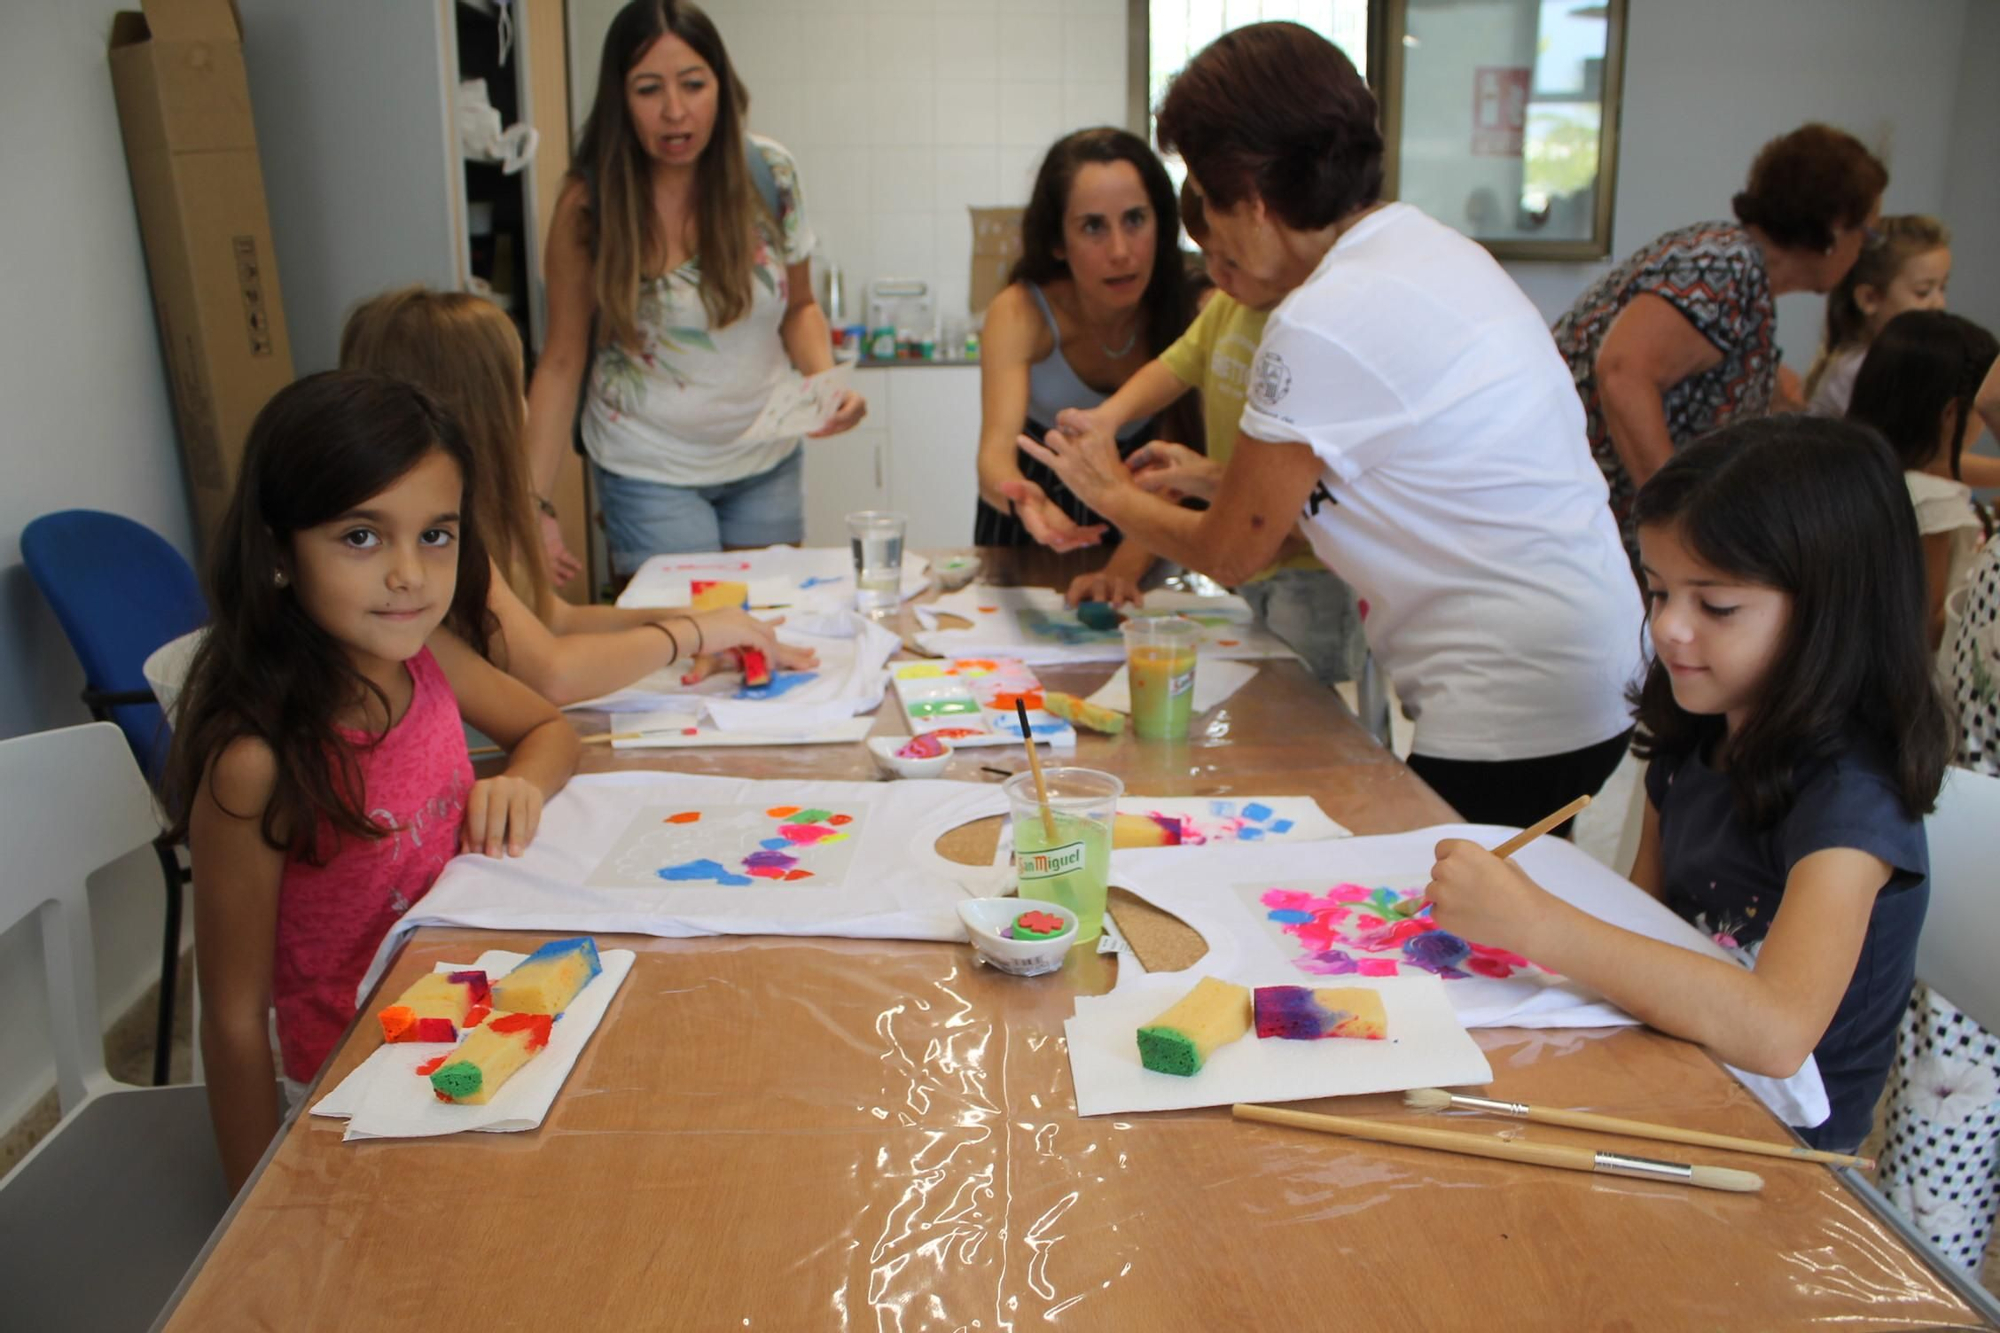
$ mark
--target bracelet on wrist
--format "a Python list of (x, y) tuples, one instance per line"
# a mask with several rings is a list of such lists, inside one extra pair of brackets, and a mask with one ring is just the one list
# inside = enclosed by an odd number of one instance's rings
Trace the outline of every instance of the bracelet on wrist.
[(694, 629), (697, 639), (696, 657), (702, 655), (705, 651), (705, 637), (698, 619), (692, 616), (682, 616)]
[(673, 648), (673, 655), (669, 663), (680, 661), (683, 655), (677, 637), (664, 622), (644, 622), (649, 626), (658, 630), (668, 637)]

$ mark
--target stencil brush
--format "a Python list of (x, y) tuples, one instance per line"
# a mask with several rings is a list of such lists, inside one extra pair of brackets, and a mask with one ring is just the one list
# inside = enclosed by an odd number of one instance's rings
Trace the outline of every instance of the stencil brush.
[(1763, 1179), (1755, 1173), (1728, 1168), (1672, 1162), (1574, 1146), (1513, 1141), (1479, 1134), (1465, 1134), (1404, 1123), (1382, 1122), (1237, 1103), (1231, 1111), (1238, 1118), (1386, 1143), (1585, 1172), (1602, 1173), (1731, 1192), (1754, 1192), (1762, 1190)]
[(1420, 1111), (1471, 1110), (1547, 1124), (1760, 1155), (1873, 1170), (1876, 1161), (1869, 1158), (1590, 1113), (1454, 1094), (1440, 1088), (1413, 1089), (1405, 1093), (1405, 1105)]
[(1016, 711), (1033, 776), (1045, 836), (1052, 846), (1058, 836), (1049, 801), (1048, 790), (1030, 724), (1024, 698), (1017, 697), (1015, 701)]

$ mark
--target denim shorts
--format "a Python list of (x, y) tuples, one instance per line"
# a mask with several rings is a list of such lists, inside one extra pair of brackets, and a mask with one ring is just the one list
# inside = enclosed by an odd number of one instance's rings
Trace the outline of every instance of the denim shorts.
[(800, 543), (804, 539), (802, 447), (768, 471), (725, 483), (686, 487), (627, 477), (592, 464), (613, 574), (629, 578), (652, 554), (689, 553)]

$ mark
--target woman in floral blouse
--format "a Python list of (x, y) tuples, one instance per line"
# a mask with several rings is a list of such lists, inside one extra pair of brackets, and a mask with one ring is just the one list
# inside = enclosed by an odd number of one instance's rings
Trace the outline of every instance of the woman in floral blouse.
[[(811, 292), (809, 255), (814, 239), (804, 217), (794, 163), (782, 146), (744, 130), (749, 98), (710, 19), (691, 3), (633, 0), (614, 19), (605, 38), (596, 97), (553, 221), (545, 259), (550, 335), (529, 395), (528, 451), (544, 516), (554, 517), (547, 497), (582, 394), (581, 435), (594, 467), (614, 573), (629, 576), (650, 554), (796, 543), (804, 536), (800, 438), (743, 438), (777, 386), (795, 369), (809, 375), (833, 365), (828, 325)], [(848, 430), (865, 414), (865, 401), (850, 391), (818, 436)], [(544, 530), (559, 572), (576, 568), (548, 522)]]
[(1775, 297), (1792, 292), (1826, 292), (1852, 267), (1877, 216), (1888, 174), (1882, 164), (1852, 135), (1811, 123), (1766, 144), (1753, 163), (1746, 188), (1733, 198), (1734, 222), (1704, 222), (1672, 231), (1644, 246), (1583, 293), (1552, 330), (1557, 346), (1569, 364), (1586, 410), (1586, 430), (1634, 562), (1637, 543), (1627, 516), (1636, 490), (1680, 446), (1739, 417), (1761, 415), (1770, 409), (1780, 359), (1775, 344)]

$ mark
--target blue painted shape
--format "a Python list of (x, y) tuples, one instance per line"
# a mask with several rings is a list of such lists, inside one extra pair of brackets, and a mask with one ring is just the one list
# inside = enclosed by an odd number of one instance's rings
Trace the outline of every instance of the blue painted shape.
[(703, 858), (659, 869), (657, 873), (661, 879), (671, 882), (689, 882), (712, 881), (725, 886), (748, 886), (752, 880), (748, 877), (731, 873), (722, 864), (710, 859)]
[(774, 675), (769, 684), (756, 687), (740, 686), (735, 696), (738, 700), (766, 700), (778, 698), (796, 688), (816, 679), (818, 672), (781, 672)]
[(1269, 821), (1275, 812), (1269, 807), (1259, 802), (1253, 802), (1243, 808), (1242, 817), (1253, 822), (1262, 823)]
[(1293, 924), (1303, 924), (1312, 921), (1312, 914), (1308, 911), (1296, 909), (1271, 909), (1268, 913), (1269, 919), (1282, 923)]
[(1245, 826), (1239, 830), (1237, 836), (1239, 841), (1260, 841), (1264, 836), (1264, 830), (1258, 828)]
[(1276, 820), (1270, 824), (1269, 831), (1275, 834), (1283, 834), (1291, 831), (1295, 824), (1293, 820), (1288, 818)]
[(809, 590), (819, 586), (840, 583), (841, 579), (837, 576), (811, 576), (801, 581), (798, 586), (802, 590)]
[(792, 844), (787, 840), (781, 837), (775, 837), (760, 841), (759, 846), (766, 850), (776, 850), (780, 851), (788, 849)]
[(1235, 802), (1217, 799), (1210, 801), (1209, 811), (1212, 816), (1219, 818), (1233, 818), (1236, 814)]

